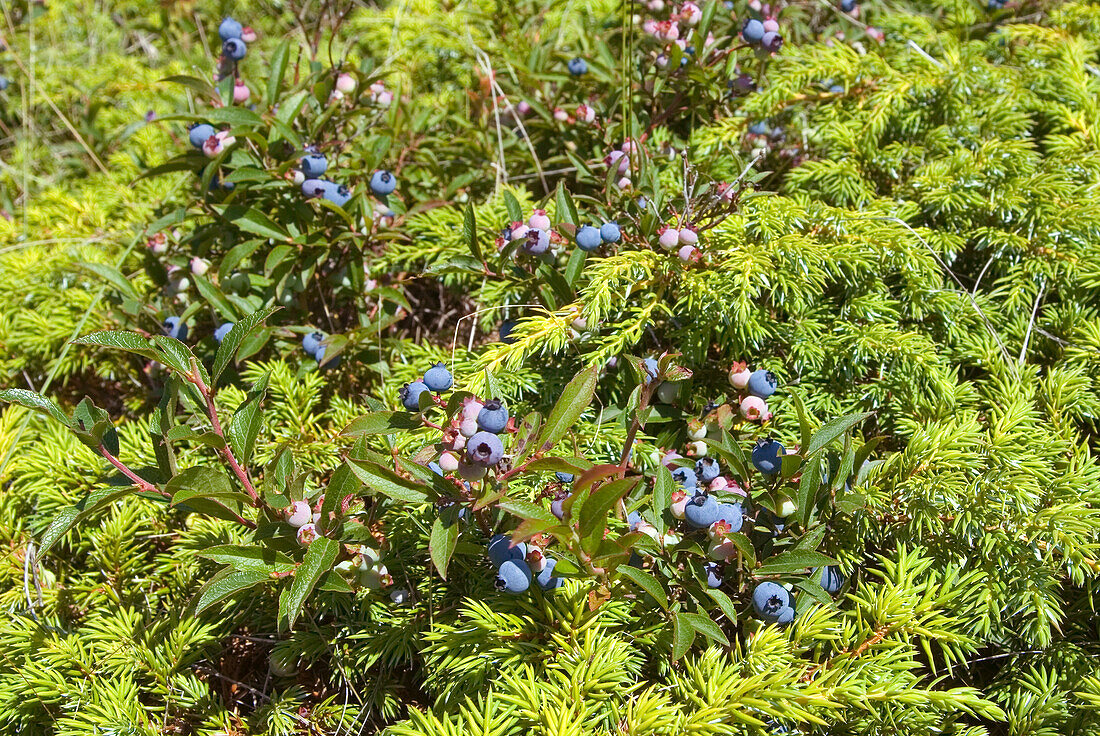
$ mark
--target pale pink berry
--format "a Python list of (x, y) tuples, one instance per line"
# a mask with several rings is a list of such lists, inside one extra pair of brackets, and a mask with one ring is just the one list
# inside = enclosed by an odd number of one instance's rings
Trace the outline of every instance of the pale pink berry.
[(258, 36), (255, 30), (251, 26), (247, 26), (242, 29), (241, 36), (241, 40), (248, 44), (250, 44), (256, 41)]
[(659, 54), (656, 58), (655, 62), (658, 68), (663, 70), (667, 68), (669, 61), (667, 55), (663, 54)]
[(708, 535), (712, 540), (724, 538), (732, 529), (732, 525), (727, 521), (719, 519), (711, 524), (707, 531)]
[(621, 151), (626, 154), (629, 155), (637, 151), (639, 145), (632, 139), (626, 139), (620, 147)]
[(564, 122), (568, 120), (569, 116), (567, 112), (561, 108), (554, 108), (553, 115), (554, 119), (560, 122)]
[(168, 248), (168, 242), (166, 236), (162, 233), (157, 233), (147, 241), (147, 245), (154, 254), (161, 255), (167, 252)]
[(656, 12), (660, 12), (664, 10), (665, 6), (664, 0), (650, 0), (647, 4), (647, 8), (651, 11)]
[(671, 469), (676, 467), (674, 461), (678, 459), (682, 459), (682, 456), (678, 453), (674, 451), (670, 451), (661, 458), (661, 464)]
[(468, 419), (463, 419), (460, 425), (460, 432), (463, 436), (468, 438), (477, 433), (478, 429), (477, 418), (466, 418)]
[(765, 401), (757, 396), (749, 395), (744, 398), (740, 404), (740, 409), (742, 416), (750, 421), (765, 421), (771, 416)]
[(302, 500), (292, 502), (284, 511), (288, 522), (294, 528), (300, 528), (310, 522), (312, 518), (312, 511), (308, 502)]
[(293, 169), (290, 173), (291, 180), (295, 185), (300, 186), (305, 180), (305, 176), (303, 172), (299, 169)]
[(768, 18), (763, 21), (763, 25), (765, 33), (770, 32), (779, 32), (779, 25), (777, 21), (773, 18)]
[(663, 226), (658, 232), (660, 245), (667, 250), (671, 250), (679, 244), (679, 231), (673, 227)]
[(250, 96), (250, 88), (243, 82), (238, 80), (234, 86), (233, 95), (234, 102), (241, 104), (247, 101)]
[(330, 94), (329, 101), (332, 102), (338, 102), (344, 99), (344, 93), (338, 89), (333, 89)]
[(708, 453), (708, 445), (703, 441), (690, 442), (687, 449), (687, 453), (689, 457), (705, 457)]
[(679, 242), (684, 245), (696, 245), (698, 242), (698, 236), (693, 227), (689, 225), (684, 227), (679, 230)]
[(619, 189), (628, 189), (632, 186), (632, 181), (629, 177), (623, 176), (616, 183)]
[(459, 432), (454, 438), (451, 443), (451, 449), (455, 451), (460, 451), (465, 448), (467, 438)]
[(688, 262), (697, 259), (698, 251), (694, 246), (688, 245), (682, 245), (678, 251), (678, 257), (683, 261)]
[(391, 92), (387, 90), (384, 90), (376, 95), (375, 102), (381, 107), (388, 108), (392, 102), (393, 96)]
[(685, 509), (690, 497), (683, 491), (678, 490), (673, 492), (671, 499), (670, 510), (674, 518), (681, 519), (685, 518)]
[(657, 31), (657, 21), (654, 19), (648, 19), (643, 22), (642, 28), (644, 32), (650, 35), (656, 35)]
[(618, 174), (625, 174), (630, 168), (629, 157), (622, 151), (618, 150), (614, 150), (607, 155), (604, 160), (605, 164), (611, 166), (618, 163)]
[(457, 471), (459, 464), (458, 458), (453, 452), (445, 452), (440, 456), (439, 463), (440, 468), (445, 472), (452, 472)]
[(641, 521), (635, 528), (634, 531), (642, 533), (648, 536), (656, 542), (660, 543), (660, 535), (657, 529), (651, 524), (645, 521)]
[(719, 492), (725, 490), (729, 485), (729, 480), (723, 476), (719, 476), (711, 481), (707, 489), (714, 492)]
[(592, 107), (582, 104), (577, 107), (576, 116), (577, 120), (589, 124), (594, 122), (596, 118), (595, 110)]
[(732, 201), (736, 193), (736, 189), (729, 183), (723, 182), (718, 185), (718, 192), (721, 198), (728, 202), (728, 201)]
[(208, 260), (198, 257), (193, 257), (190, 261), (190, 266), (191, 272), (197, 276), (202, 276), (206, 274), (210, 267), (210, 263)]
[(540, 572), (546, 567), (546, 559), (545, 555), (540, 547), (529, 543), (527, 547), (527, 552), (525, 560), (532, 571), (536, 573)]
[(215, 136), (212, 136), (203, 143), (202, 149), (205, 156), (212, 158), (220, 154), (223, 149), (222, 141)]
[(731, 385), (738, 390), (744, 390), (747, 386), (753, 372), (746, 367), (742, 367), (738, 366), (730, 371), (728, 379)]
[(692, 419), (688, 424), (688, 435), (689, 439), (696, 441), (705, 439), (708, 431), (705, 423), (698, 419)]
[(690, 26), (694, 26), (698, 24), (702, 16), (702, 12), (697, 4), (689, 0), (680, 6), (679, 15), (680, 20), (686, 25)]
[(463, 400), (462, 409), (462, 419), (476, 419), (481, 410), (484, 406), (483, 402), (472, 396), (468, 396)]
[(582, 317), (577, 317), (572, 323), (572, 328), (578, 331), (583, 331), (587, 329), (587, 324), (586, 320)]
[(518, 113), (522, 116), (527, 115), (530, 111), (530, 106), (527, 101), (523, 100), (516, 105), (516, 109)]
[(356, 79), (351, 75), (347, 73), (342, 73), (337, 78), (335, 85), (336, 89), (344, 93), (350, 93), (354, 91), (357, 85)]
[(512, 228), (512, 232), (511, 239), (513, 242), (518, 240), (525, 239), (530, 230), (528, 226), (524, 224), (521, 224)]
[(313, 542), (318, 536), (316, 529), (315, 524), (311, 523), (307, 523), (299, 528), (296, 536), (299, 544), (303, 546), (307, 546)]
[(551, 225), (550, 220), (545, 210), (540, 209), (536, 209), (530, 217), (527, 224), (531, 228), (542, 230), (549, 230)]
[(726, 537), (721, 539), (717, 539), (711, 543), (708, 549), (708, 556), (712, 559), (718, 561), (728, 560), (734, 557), (737, 553), (737, 548), (735, 544)]

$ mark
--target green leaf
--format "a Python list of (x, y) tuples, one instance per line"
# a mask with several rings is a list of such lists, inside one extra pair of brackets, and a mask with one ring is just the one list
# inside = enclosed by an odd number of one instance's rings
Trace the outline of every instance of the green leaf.
[(790, 550), (773, 556), (764, 561), (762, 565), (754, 571), (757, 576), (794, 573), (810, 568), (836, 564), (836, 560), (819, 552), (808, 550)]
[(510, 222), (517, 222), (523, 220), (523, 213), (521, 205), (515, 197), (510, 191), (504, 190), (502, 196)]
[(429, 495), (424, 491), (428, 490), (426, 486), (416, 484), (398, 475), (392, 471), (376, 463), (363, 460), (348, 460), (349, 464), (353, 472), (370, 490), (398, 500), (413, 503), (426, 503), (429, 499)]
[(200, 556), (237, 569), (262, 569), (268, 572), (286, 572), (294, 569), (295, 563), (290, 557), (283, 553), (273, 549), (257, 546), (235, 545), (220, 545), (203, 550), (197, 553)]
[(160, 83), (171, 83), (181, 85), (190, 88), (200, 96), (206, 98), (215, 97), (217, 93), (213, 86), (206, 80), (204, 79), (186, 75), (172, 75), (159, 80)]
[(545, 457), (534, 460), (528, 464), (527, 469), (531, 471), (543, 471), (571, 473), (575, 475), (585, 471), (592, 467), (592, 463), (586, 459), (578, 457)]
[(199, 371), (205, 373), (205, 369), (201, 365), (188, 346), (179, 340), (168, 336), (157, 335), (152, 338), (154, 345), (160, 349), (159, 361), (183, 375), (190, 374), (192, 361), (199, 366)]
[(823, 425), (813, 436), (805, 450), (805, 457), (809, 456), (821, 449), (869, 417), (873, 415), (872, 411), (833, 419)]
[(808, 524), (814, 510), (816, 495), (822, 481), (822, 466), (825, 459), (820, 455), (815, 455), (804, 464), (798, 486), (798, 492), (796, 500), (798, 512), (803, 526)]
[(618, 572), (629, 579), (651, 596), (660, 606), (664, 610), (668, 610), (668, 604), (667, 593), (656, 578), (652, 575), (640, 569), (627, 565), (622, 565), (617, 568)]
[(597, 380), (597, 369), (593, 365), (575, 376), (565, 388), (549, 415), (539, 434), (538, 442), (543, 452), (552, 448), (572, 427), (583, 414), (593, 399)]
[(400, 431), (413, 429), (423, 426), (420, 418), (407, 412), (383, 411), (368, 414), (358, 417), (350, 423), (339, 434), (346, 437), (359, 437), (368, 435), (387, 434), (393, 434)]
[(341, 517), (340, 510), (343, 506), (344, 499), (357, 493), (361, 487), (361, 483), (347, 463), (342, 463), (333, 473), (325, 489), (324, 499), (321, 510), (321, 528), (326, 531), (338, 524)]
[(735, 605), (728, 595), (719, 589), (710, 589), (708, 588), (706, 592), (718, 605), (722, 612), (730, 622), (736, 623), (737, 619), (737, 613)]
[(676, 616), (682, 618), (696, 631), (702, 634), (713, 641), (729, 646), (729, 640), (719, 626), (712, 620), (708, 617), (698, 613), (681, 613)]
[(284, 38), (275, 49), (272, 55), (268, 72), (266, 102), (269, 107), (273, 106), (278, 99), (279, 94), (289, 57), (289, 40)]
[(95, 263), (88, 263), (84, 262), (79, 264), (80, 268), (92, 272), (111, 284), (123, 295), (136, 300), (141, 300), (140, 296), (131, 283), (119, 270), (108, 265)]
[(217, 310), (223, 319), (228, 320), (236, 320), (237, 316), (237, 311), (232, 303), (225, 295), (220, 288), (204, 277), (194, 276), (197, 289), (206, 301)]
[(589, 495), (579, 513), (580, 534), (583, 539), (603, 530), (608, 512), (622, 497), (632, 491), (641, 478), (636, 476), (605, 483)]
[(474, 257), (479, 261), (484, 262), (484, 258), (478, 241), (476, 225), (476, 217), (472, 203), (468, 203), (464, 213), (463, 226), (463, 230), (464, 236)]
[(283, 601), (280, 612), (280, 619), (286, 619), (288, 627), (292, 628), (307, 598), (323, 574), (331, 570), (341, 545), (335, 540), (324, 537), (318, 537), (310, 545), (300, 566), (295, 575), (289, 592)]
[(226, 436), (239, 463), (243, 466), (247, 466), (253, 452), (256, 440), (263, 424), (263, 413), (261, 405), (264, 398), (270, 377), (269, 371), (260, 377), (249, 392), (246, 400), (238, 408), (231, 419), (225, 431)]
[(59, 540), (78, 523), (83, 520), (94, 511), (118, 499), (135, 492), (134, 487), (119, 488), (114, 486), (98, 490), (91, 493), (75, 505), (60, 511), (43, 534), (39, 542), (38, 556), (42, 556)]
[(0, 390), (0, 401), (18, 404), (22, 406), (42, 412), (68, 426), (72, 425), (70, 419), (49, 399), (35, 392), (23, 389)]
[(789, 393), (790, 398), (795, 407), (798, 418), (800, 430), (800, 443), (801, 447), (808, 447), (811, 441), (812, 433), (812, 424), (806, 410), (800, 394), (797, 390), (791, 389)]
[(240, 126), (257, 128), (263, 125), (262, 119), (255, 113), (245, 108), (237, 106), (229, 106), (227, 107), (217, 108), (206, 111), (205, 116), (209, 122), (216, 125), (221, 124), (236, 127)]
[(355, 593), (354, 589), (336, 570), (331, 570), (323, 574), (316, 586), (316, 590), (327, 592), (344, 593)]
[(666, 524), (663, 511), (670, 507), (672, 493), (676, 490), (678, 485), (672, 475), (670, 470), (662, 464), (656, 471), (653, 495), (653, 506), (655, 526), (662, 535), (666, 532)]
[(277, 223), (255, 208), (247, 208), (241, 205), (232, 205), (228, 206), (217, 206), (213, 208), (225, 218), (233, 223), (242, 230), (278, 241), (286, 241), (291, 239), (290, 235)]
[(161, 355), (154, 349), (150, 339), (136, 332), (120, 330), (109, 330), (92, 333), (73, 340), (73, 344), (102, 346), (115, 348), (139, 355), (151, 360), (161, 361)]
[(251, 568), (236, 570), (230, 567), (221, 571), (204, 585), (192, 601), (191, 606), (197, 615), (241, 591), (272, 580), (272, 576), (265, 570), (261, 568)]
[(240, 503), (250, 504), (251, 500), (248, 495), (233, 488), (228, 477), (222, 472), (209, 467), (193, 466), (182, 471), (165, 484), (165, 490), (173, 495), (169, 505), (175, 506), (199, 499), (209, 500), (235, 511)]
[(432, 561), (442, 579), (447, 580), (447, 569), (458, 539), (459, 529), (456, 519), (449, 523), (445, 522), (442, 515), (435, 519), (431, 530), (429, 542), (429, 550)]
[(578, 224), (578, 216), (576, 208), (569, 193), (565, 189), (563, 183), (559, 182), (555, 197), (557, 210), (556, 214), (559, 221), (574, 225)]
[(696, 636), (696, 631), (685, 618), (683, 619), (684, 614), (676, 613), (673, 617), (673, 662), (681, 659), (689, 650)]
[(719, 456), (727, 462), (740, 480), (745, 481), (750, 477), (748, 460), (743, 451), (735, 439), (733, 439), (727, 430), (723, 429), (720, 433), (718, 439), (708, 437), (703, 440), (708, 446), (712, 447)]
[(748, 536), (741, 532), (727, 534), (727, 537), (737, 548), (741, 555), (745, 565), (750, 570), (754, 568), (756, 563), (756, 554), (754, 546)]
[(278, 311), (279, 307), (268, 307), (252, 313), (246, 316), (234, 324), (229, 333), (224, 337), (215, 357), (212, 376), (212, 380), (216, 382), (224, 370), (232, 360), (238, 348), (244, 340), (255, 332), (257, 327), (267, 319), (274, 312)]
[(551, 523), (556, 525), (560, 522), (549, 511), (538, 505), (521, 499), (510, 499), (502, 501), (497, 504), (498, 507), (524, 520), (534, 520)]

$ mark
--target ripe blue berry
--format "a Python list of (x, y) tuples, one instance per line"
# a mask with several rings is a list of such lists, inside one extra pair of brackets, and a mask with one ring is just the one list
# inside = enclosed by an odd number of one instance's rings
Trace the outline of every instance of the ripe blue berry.
[(321, 177), (325, 172), (327, 168), (327, 160), (324, 155), (317, 153), (311, 153), (302, 157), (300, 164), (301, 170), (307, 179), (315, 179)]
[(438, 393), (450, 389), (453, 385), (453, 377), (443, 363), (435, 363), (424, 375), (424, 383), (434, 392)]
[(377, 196), (385, 196), (393, 192), (396, 186), (396, 179), (393, 174), (385, 170), (376, 170), (373, 174), (370, 181), (370, 188)]
[(466, 447), (470, 461), (487, 467), (492, 467), (498, 464), (502, 458), (504, 450), (502, 442), (496, 434), (485, 431), (479, 431), (468, 440)]
[(759, 440), (754, 447), (751, 454), (751, 460), (755, 468), (760, 472), (766, 475), (775, 475), (780, 471), (782, 458), (786, 453), (784, 446), (776, 440), (768, 438)]
[(326, 361), (325, 356), (327, 346), (322, 344), (313, 355), (320, 368), (324, 369), (337, 367), (341, 362), (342, 356), (338, 355)]
[(572, 483), (574, 479), (574, 474), (557, 471), (555, 474), (556, 479), (560, 482), (565, 483)]
[(439, 476), (443, 476), (443, 472), (439, 464), (433, 461), (434, 462), (429, 462), (428, 467), (433, 473)]
[(767, 122), (760, 121), (749, 126), (748, 131), (750, 134), (767, 136), (770, 135), (771, 129)]
[(765, 33), (761, 39), (760, 44), (761, 49), (768, 53), (777, 53), (783, 44), (783, 38), (778, 32), (770, 31)]
[(419, 400), (422, 393), (429, 391), (428, 387), (421, 381), (414, 381), (404, 385), (399, 391), (399, 396), (404, 408), (409, 411), (419, 411)]
[(0, 75), (0, 92), (7, 90), (10, 85), (10, 80), (6, 77)]
[(547, 231), (535, 228), (531, 228), (528, 232), (523, 242), (523, 250), (532, 255), (541, 255), (549, 250), (550, 242), (549, 235)]
[(776, 622), (780, 624), (787, 624), (793, 622), (795, 615), (795, 609), (789, 605), (780, 610), (776, 618)]
[(325, 196), (328, 188), (332, 183), (321, 179), (306, 179), (301, 185), (301, 190), (303, 195), (308, 198), (312, 198)]
[(217, 328), (214, 333), (214, 339), (220, 344), (229, 333), (235, 324), (227, 321)]
[(746, 388), (749, 393), (762, 399), (767, 399), (776, 391), (778, 383), (777, 378), (773, 372), (762, 369), (757, 369), (750, 376)]
[(500, 343), (511, 344), (515, 342), (515, 339), (510, 336), (517, 324), (516, 321), (508, 319), (503, 321), (500, 326), (498, 331)]
[(766, 621), (777, 622), (782, 609), (790, 607), (791, 600), (789, 592), (782, 586), (774, 582), (766, 581), (758, 584), (753, 593), (753, 605), (758, 616)]
[(731, 504), (727, 503), (719, 503), (718, 518), (730, 525), (730, 532), (738, 532), (742, 528), (744, 519), (743, 509), (740, 503)]
[(222, 52), (225, 57), (234, 61), (239, 61), (244, 58), (247, 52), (247, 46), (240, 38), (232, 38), (227, 40), (223, 43)]
[(188, 327), (186, 323), (181, 321), (179, 317), (173, 316), (166, 318), (163, 324), (163, 329), (166, 335), (182, 341), (186, 340), (188, 333)]
[(216, 131), (211, 125), (204, 123), (200, 123), (191, 127), (189, 131), (189, 142), (194, 148), (201, 149), (203, 145), (210, 137), (215, 135)]
[(496, 434), (498, 434), (506, 428), (508, 422), (509, 416), (507, 409), (499, 399), (493, 399), (485, 403), (485, 404), (478, 414), (477, 419), (477, 423), (480, 429)]
[(691, 499), (685, 507), (685, 519), (693, 528), (706, 528), (719, 519), (719, 504), (714, 496), (703, 494), (698, 494)]
[(529, 567), (525, 561), (521, 559), (506, 560), (500, 565), (495, 583), (497, 591), (519, 594), (525, 592), (529, 587), (532, 579), (532, 575)]
[(715, 562), (704, 563), (704, 572), (706, 575), (708, 588), (717, 588), (721, 586), (723, 581), (720, 573), (722, 568)]
[(831, 565), (820, 568), (819, 582), (822, 588), (830, 594), (837, 594), (845, 582), (845, 578), (838, 566)]
[(630, 531), (635, 531), (640, 524), (642, 523), (643, 519), (637, 511), (628, 512), (627, 520)]
[(683, 467), (678, 467), (672, 471), (672, 476), (680, 486), (686, 490), (695, 489), (698, 484), (698, 479), (696, 473), (689, 468)]
[(323, 193), (323, 197), (327, 200), (340, 207), (344, 207), (351, 197), (351, 192), (346, 186), (337, 184), (333, 182), (326, 182), (327, 185)]
[(601, 239), (606, 243), (615, 243), (619, 241), (621, 237), (621, 231), (619, 226), (615, 221), (602, 224), (599, 230)]
[(760, 42), (765, 34), (765, 29), (763, 23), (757, 19), (747, 19), (743, 25), (741, 33), (743, 39), (748, 43), (754, 45)]
[(578, 247), (582, 250), (588, 252), (596, 250), (603, 243), (599, 229), (590, 225), (585, 225), (578, 229), (576, 236), (576, 242)]
[(559, 588), (564, 584), (565, 580), (552, 574), (556, 566), (557, 560), (553, 559), (548, 559), (544, 568), (539, 573), (536, 579), (541, 588), (548, 591)]
[(857, 5), (857, 0), (841, 0), (840, 6), (843, 12), (851, 13), (856, 7)]
[(695, 471), (698, 477), (702, 482), (709, 483), (718, 477), (720, 473), (720, 467), (718, 461), (709, 457), (704, 457), (696, 462)]
[(550, 507), (552, 514), (560, 520), (564, 519), (564, 512), (563, 503), (569, 496), (568, 496), (552, 501)]
[(650, 384), (660, 373), (659, 365), (657, 360), (653, 358), (647, 358), (643, 360), (643, 366), (645, 377), (644, 381), (646, 385)]
[(510, 539), (506, 536), (502, 534), (496, 534), (490, 541), (487, 549), (490, 560), (495, 566), (500, 567), (506, 560), (524, 560), (527, 551), (526, 544), (520, 543), (513, 545)]
[(574, 76), (579, 76), (587, 73), (588, 69), (586, 61), (582, 58), (578, 57), (574, 57), (567, 62), (568, 71)]
[(325, 334), (319, 331), (315, 331), (304, 336), (302, 340), (302, 347), (306, 353), (312, 356), (317, 352), (325, 338)]
[(218, 33), (222, 41), (227, 41), (231, 39), (240, 39), (242, 35), (243, 29), (242, 24), (231, 17), (225, 17), (221, 22), (218, 29)]

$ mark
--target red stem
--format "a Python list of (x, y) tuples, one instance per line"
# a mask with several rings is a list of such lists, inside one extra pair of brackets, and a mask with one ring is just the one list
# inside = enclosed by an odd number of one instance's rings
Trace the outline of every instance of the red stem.
[[(191, 374), (190, 378), (202, 395), (207, 405), (207, 410), (214, 433), (225, 441), (225, 436), (219, 421), (212, 391), (204, 383), (196, 361), (192, 358)], [(259, 507), (263, 504), (247, 473), (234, 456), (227, 440), (220, 452), (252, 500), (255, 507)]]

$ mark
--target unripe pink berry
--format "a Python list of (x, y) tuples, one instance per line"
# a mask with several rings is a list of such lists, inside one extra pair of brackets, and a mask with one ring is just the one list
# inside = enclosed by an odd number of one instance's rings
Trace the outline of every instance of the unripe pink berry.
[(529, 227), (541, 230), (549, 230), (551, 223), (546, 211), (541, 209), (537, 209), (532, 214), (527, 223)]
[(357, 85), (356, 79), (351, 75), (347, 73), (342, 73), (337, 78), (335, 85), (336, 89), (344, 93), (350, 93), (354, 91)]
[(722, 539), (717, 539), (711, 543), (708, 549), (708, 556), (712, 559), (718, 561), (729, 560), (737, 554), (737, 549), (735, 544), (727, 538)]
[(719, 476), (711, 481), (707, 489), (713, 492), (719, 492), (724, 490), (729, 486), (729, 482), (727, 478), (723, 476)]
[(446, 472), (453, 472), (458, 470), (459, 464), (458, 456), (451, 452), (445, 452), (440, 456), (439, 465), (442, 470)]
[(527, 101), (523, 100), (516, 105), (516, 109), (518, 113), (522, 116), (527, 115), (530, 111), (530, 105)]
[(683, 261), (687, 262), (696, 259), (698, 252), (694, 246), (688, 245), (682, 245), (678, 251), (678, 257)]
[(671, 250), (679, 244), (679, 233), (677, 229), (665, 226), (659, 230), (659, 242), (661, 246), (667, 250)]
[(242, 29), (241, 36), (241, 40), (247, 44), (251, 44), (257, 40), (257, 34), (253, 28), (249, 26), (247, 26)]
[(569, 116), (565, 110), (561, 108), (555, 108), (553, 111), (553, 115), (554, 119), (560, 122), (564, 122), (568, 120)]
[(629, 177), (623, 176), (616, 183), (617, 187), (624, 190), (629, 189), (632, 185), (632, 181)]
[(650, 35), (656, 35), (657, 31), (657, 21), (654, 19), (646, 19), (643, 23), (642, 27), (644, 32)]
[(473, 397), (468, 396), (463, 400), (462, 411), (462, 419), (476, 419), (481, 410), (484, 406), (484, 403)]
[(524, 239), (528, 233), (530, 229), (527, 225), (521, 223), (518, 227), (513, 227), (511, 239), (513, 241)]
[(250, 88), (243, 82), (238, 80), (234, 87), (233, 96), (234, 102), (240, 104), (246, 102), (250, 96)]
[(460, 433), (467, 438), (471, 437), (478, 432), (477, 418), (467, 418), (462, 420), (460, 427)]
[(307, 501), (300, 500), (293, 502), (284, 510), (288, 523), (295, 528), (300, 528), (311, 521), (312, 517), (312, 511)]
[(291, 180), (296, 186), (300, 186), (305, 180), (305, 175), (301, 170), (296, 168), (291, 171)]
[(765, 421), (771, 416), (765, 400), (756, 396), (748, 395), (740, 402), (740, 409), (742, 416), (750, 421)]
[(299, 528), (296, 536), (299, 544), (303, 546), (307, 546), (313, 542), (318, 536), (316, 529), (315, 524), (311, 523), (307, 523)]
[(702, 16), (702, 12), (698, 5), (689, 0), (681, 5), (679, 13), (680, 20), (689, 26), (696, 26), (700, 21)]
[(768, 18), (763, 21), (764, 32), (779, 32), (779, 25), (777, 21), (773, 18)]
[(674, 491), (671, 498), (670, 510), (675, 519), (685, 519), (685, 511), (689, 498), (685, 492), (681, 491)]
[(393, 96), (391, 92), (387, 90), (384, 90), (376, 95), (375, 102), (381, 107), (388, 108), (392, 102)]
[(747, 386), (753, 372), (746, 367), (736, 367), (729, 372), (728, 380), (733, 387), (739, 390), (744, 390)]
[(592, 107), (582, 104), (577, 107), (576, 116), (577, 120), (589, 124), (594, 122), (596, 118), (595, 110)]
[(708, 453), (708, 445), (703, 441), (696, 441), (688, 444), (688, 457), (705, 457)]
[(191, 272), (197, 276), (202, 276), (206, 274), (210, 267), (210, 262), (204, 258), (194, 257), (190, 261), (190, 266)]
[(698, 236), (693, 227), (689, 225), (684, 227), (679, 230), (679, 242), (684, 245), (696, 245), (698, 242)]

